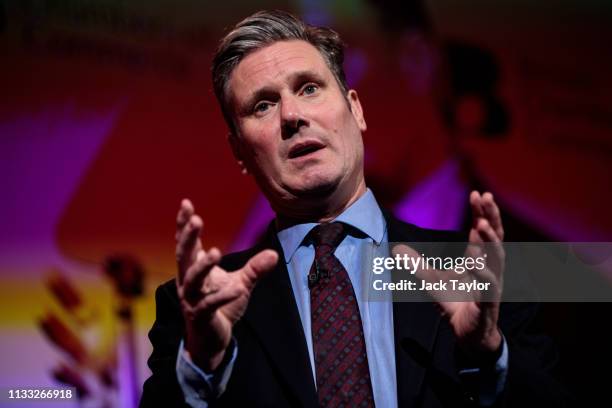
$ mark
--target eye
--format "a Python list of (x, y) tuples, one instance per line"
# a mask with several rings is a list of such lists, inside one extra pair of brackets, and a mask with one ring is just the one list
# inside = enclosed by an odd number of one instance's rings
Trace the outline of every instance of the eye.
[(266, 112), (269, 108), (271, 104), (268, 102), (258, 102), (253, 109), (253, 112), (256, 113), (262, 113)]
[(311, 95), (315, 93), (318, 90), (318, 86), (314, 84), (307, 84), (303, 89), (303, 93), (306, 95)]

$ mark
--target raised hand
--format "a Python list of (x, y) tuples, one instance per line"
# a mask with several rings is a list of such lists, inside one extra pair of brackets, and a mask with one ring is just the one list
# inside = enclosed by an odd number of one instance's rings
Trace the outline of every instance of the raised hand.
[(215, 246), (205, 251), (200, 240), (200, 236), (203, 226), (202, 220), (195, 212), (191, 202), (185, 198), (181, 203), (177, 218), (176, 241), (176, 256), (178, 268), (177, 281), (177, 289), (186, 327), (185, 349), (196, 364), (205, 370), (210, 372), (219, 365), (231, 340), (233, 326), (243, 315), (248, 303), (249, 298), (257, 280), (273, 269), (278, 260), (278, 254), (272, 250), (264, 250), (255, 255), (239, 270), (232, 272), (226, 271), (217, 265), (221, 259), (221, 253)]
[[(452, 302), (440, 302), (439, 305), (451, 324), (460, 345), (468, 352), (473, 354), (494, 353), (501, 345), (501, 335), (497, 324), (498, 320), (503, 278), (505, 255), (502, 242), (504, 237), (504, 231), (499, 209), (491, 193), (485, 192), (482, 196), (475, 190), (470, 195), (470, 205), (472, 209), (473, 218), (472, 227), (469, 234), (469, 244), (465, 256), (476, 257), (486, 254), (486, 268), (482, 270), (475, 270), (471, 272), (480, 282), (491, 282), (486, 302), (475, 297), (472, 301)], [(475, 292), (475, 296), (479, 296), (479, 292)]]
[[(497, 324), (501, 297), (505, 256), (503, 241), (504, 233), (500, 213), (491, 193), (486, 192), (482, 196), (474, 190), (469, 197), (473, 215), (473, 221), (465, 256), (474, 259), (481, 257), (486, 258), (486, 266), (482, 269), (473, 268), (462, 274), (449, 273), (449, 271), (421, 268), (415, 271), (417, 278), (428, 283), (447, 282), (447, 289), (442, 291), (428, 290), (429, 294), (451, 325), (459, 344), (467, 354), (477, 357), (497, 352), (501, 344), (501, 335)], [(452, 289), (451, 278), (457, 282), (469, 282), (476, 280), (488, 285), (486, 291), (473, 290), (468, 293)], [(412, 258), (420, 257), (416, 250), (404, 244), (394, 247), (394, 253), (407, 255)]]

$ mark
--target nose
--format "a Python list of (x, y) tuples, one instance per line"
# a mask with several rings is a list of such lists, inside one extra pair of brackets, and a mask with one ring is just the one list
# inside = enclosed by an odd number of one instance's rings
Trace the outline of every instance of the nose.
[(304, 114), (299, 100), (293, 96), (288, 96), (281, 99), (281, 131), (283, 139), (288, 139), (298, 132), (302, 126), (309, 126), (309, 122)]

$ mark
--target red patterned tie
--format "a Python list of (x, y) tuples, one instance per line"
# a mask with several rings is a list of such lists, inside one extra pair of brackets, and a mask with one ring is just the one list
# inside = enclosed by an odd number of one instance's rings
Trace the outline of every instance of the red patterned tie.
[(308, 277), (310, 289), (312, 332), (318, 399), (321, 407), (373, 407), (374, 404), (367, 357), (360, 313), (353, 288), (346, 270), (333, 252), (346, 235), (344, 224), (336, 223), (321, 224), (314, 228), (309, 235), (315, 247), (315, 259)]

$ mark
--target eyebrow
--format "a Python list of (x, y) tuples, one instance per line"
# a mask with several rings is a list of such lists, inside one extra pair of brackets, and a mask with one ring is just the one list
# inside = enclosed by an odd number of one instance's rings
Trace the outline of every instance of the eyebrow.
[[(317, 72), (310, 70), (300, 70), (291, 74), (288, 79), (289, 83), (294, 84), (300, 84), (304, 82), (313, 81), (323, 85), (325, 84), (324, 78)], [(277, 92), (275, 87), (271, 86), (265, 86), (259, 89), (258, 89), (249, 96), (243, 106), (241, 107), (241, 111), (249, 111), (256, 102), (262, 99), (267, 99)]]
[(241, 111), (245, 113), (250, 113), (251, 108), (261, 99), (269, 99), (271, 94), (272, 96), (276, 92), (274, 87), (268, 86), (264, 86), (253, 93), (248, 97), (246, 101), (241, 107)]

